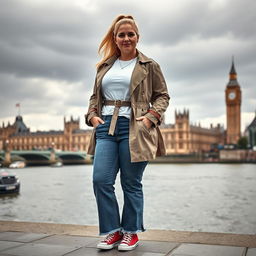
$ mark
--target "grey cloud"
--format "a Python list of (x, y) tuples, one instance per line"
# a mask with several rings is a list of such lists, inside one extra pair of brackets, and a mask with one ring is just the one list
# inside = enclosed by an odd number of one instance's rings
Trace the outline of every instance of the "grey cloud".
[(255, 16), (256, 2), (252, 0), (241, 1), (237, 0), (231, 1), (232, 0), (223, 1), (224, 6), (213, 8), (211, 4), (215, 1), (212, 1), (197, 0), (199, 1), (187, 1), (182, 8), (175, 8), (175, 5), (180, 6), (180, 2), (175, 2), (168, 8), (161, 8), (157, 14), (157, 9), (149, 11), (151, 15), (147, 18), (146, 14), (142, 19), (143, 29), (150, 32), (144, 34), (145, 40), (148, 42), (156, 43), (164, 45), (172, 45), (184, 40), (188, 40), (195, 35), (201, 38), (216, 38), (229, 35), (232, 35), (236, 38), (242, 38), (247, 40), (251, 38), (255, 39), (256, 25)]
[(31, 107), (32, 102), (38, 105), (35, 107), (30, 109), (28, 113), (32, 111), (44, 111), (44, 106), (41, 101), (46, 97), (46, 92), (42, 86), (38, 87), (34, 84), (29, 83), (27, 80), (18, 79), (12, 76), (8, 75), (1, 75), (1, 81), (0, 90), (1, 88), (0, 99), (1, 105), (0, 118), (3, 118), (12, 114), (10, 113), (14, 113), (16, 103), (22, 103), (22, 107)]
[(24, 2), (10, 1), (1, 10), (0, 29), (1, 33), (0, 64), (0, 72), (17, 74), (18, 76), (31, 77), (43, 77), (63, 80), (77, 81), (85, 78), (87, 67), (91, 64), (93, 57), (93, 53), (90, 49), (96, 50), (96, 43), (93, 28), (93, 21), (88, 14), (82, 12), (78, 9), (62, 8), (52, 5), (48, 5), (41, 7), (30, 6)]

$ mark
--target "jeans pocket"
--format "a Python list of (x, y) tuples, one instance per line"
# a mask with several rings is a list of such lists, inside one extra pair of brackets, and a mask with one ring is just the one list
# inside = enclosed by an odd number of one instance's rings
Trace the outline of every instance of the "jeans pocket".
[(103, 124), (99, 123), (95, 128), (96, 129), (101, 125)]

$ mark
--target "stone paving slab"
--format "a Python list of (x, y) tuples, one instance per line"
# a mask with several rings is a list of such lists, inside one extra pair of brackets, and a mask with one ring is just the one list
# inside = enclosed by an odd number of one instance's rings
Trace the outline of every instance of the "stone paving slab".
[(51, 235), (45, 234), (35, 233), (17, 232), (1, 232), (0, 235), (0, 240), (8, 241), (25, 242), (30, 242), (43, 238), (48, 237)]
[(27, 243), (23, 245), (18, 247), (6, 250), (3, 251), (4, 254), (18, 256), (61, 256), (65, 254), (75, 250), (79, 248), (76, 246), (55, 245), (49, 244), (41, 244)]
[(140, 243), (138, 247), (137, 246), (136, 251), (150, 252), (153, 253), (162, 253), (166, 254), (173, 250), (175, 248), (179, 246), (179, 243), (164, 242), (152, 241), (140, 241)]
[(182, 244), (175, 250), (169, 255), (172, 256), (184, 256), (182, 255), (191, 256), (244, 256), (244, 252), (246, 251), (246, 248), (242, 247), (226, 246), (213, 245), (193, 244)]
[(82, 248), (78, 250), (71, 253), (66, 254), (65, 256), (164, 256), (168, 255), (164, 253), (160, 253), (146, 252), (138, 251), (138, 247), (134, 250), (129, 252), (121, 252), (116, 249), (113, 249), (108, 251), (100, 250), (93, 248)]
[(4, 254), (0, 254), (0, 256), (9, 256), (11, 255)]
[(247, 252), (246, 256), (256, 256), (256, 248), (249, 248)]
[[(175, 248), (179, 246), (179, 244), (177, 243), (164, 242), (152, 241), (141, 241), (140, 239), (139, 245), (136, 249), (136, 252), (158, 253), (165, 255), (167, 254)], [(94, 243), (90, 244), (87, 246), (85, 247), (91, 247), (97, 249), (96, 246), (98, 241), (99, 242), (101, 240), (97, 239)], [(125, 253), (123, 252), (119, 252), (123, 255)], [(103, 253), (103, 251), (100, 251), (100, 253)]]
[(23, 243), (8, 241), (0, 241), (0, 252), (4, 250), (8, 249), (22, 245), (23, 245)]
[(91, 245), (93, 246), (94, 245), (99, 241), (99, 238), (90, 237), (76, 236), (58, 235), (52, 235), (52, 236), (44, 238), (34, 242), (36, 245), (37, 243), (44, 244), (63, 245), (79, 246), (81, 247)]
[[(66, 239), (63, 235), (63, 242), (61, 242), (61, 238), (59, 235), (58, 239), (53, 239), (51, 242), (50, 238), (37, 241), (35, 244), (34, 242), (28, 243), (21, 243), (6, 241), (0, 241), (4, 243), (4, 246), (0, 250), (4, 255), (23, 256), (60, 256), (64, 255), (71, 256), (91, 256), (98, 255), (105, 256), (103, 255), (115, 256), (120, 255), (124, 256), (128, 255), (133, 256), (165, 256), (171, 250), (176, 247), (176, 244), (169, 244), (168, 242), (164, 243), (156, 242), (152, 241), (151, 245), (148, 242), (142, 241), (138, 247), (134, 250), (130, 252), (120, 252), (116, 249), (106, 251), (102, 250), (98, 250), (96, 247), (97, 242), (93, 241), (95, 247), (86, 247), (84, 244), (81, 248), (81, 241), (77, 242), (73, 237), (66, 236)], [(89, 236), (89, 239), (85, 238), (88, 246), (92, 243), (92, 241)], [(73, 245), (71, 245), (71, 241), (75, 241)], [(39, 243), (42, 241), (44, 243)], [(17, 247), (11, 248), (13, 246)]]

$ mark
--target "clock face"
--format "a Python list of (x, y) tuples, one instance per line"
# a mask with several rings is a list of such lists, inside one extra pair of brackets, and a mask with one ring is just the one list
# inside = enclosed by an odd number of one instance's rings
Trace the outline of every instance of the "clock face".
[(235, 99), (236, 95), (236, 93), (235, 92), (231, 92), (228, 94), (228, 98), (231, 100)]

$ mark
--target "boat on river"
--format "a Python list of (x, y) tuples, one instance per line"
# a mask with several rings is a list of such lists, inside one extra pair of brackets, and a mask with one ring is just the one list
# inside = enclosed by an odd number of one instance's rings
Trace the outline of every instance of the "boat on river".
[(9, 165), (9, 168), (15, 169), (18, 168), (24, 168), (26, 165), (24, 161), (16, 161), (12, 163)]

